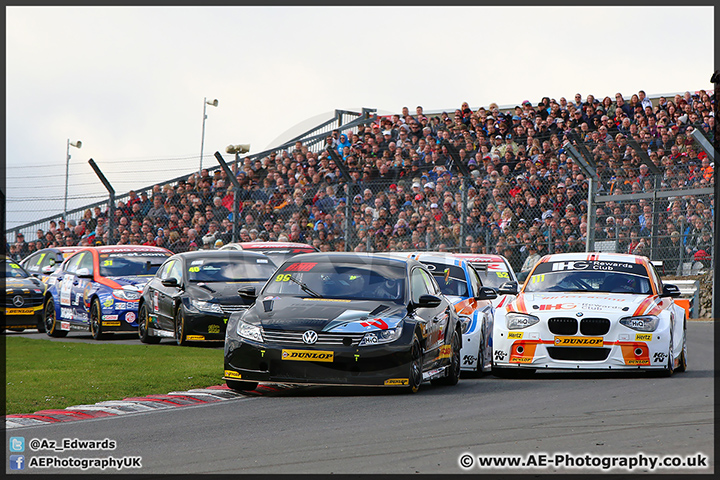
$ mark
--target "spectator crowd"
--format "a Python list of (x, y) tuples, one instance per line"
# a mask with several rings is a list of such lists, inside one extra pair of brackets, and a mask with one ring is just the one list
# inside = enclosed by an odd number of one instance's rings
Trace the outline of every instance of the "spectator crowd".
[[(218, 247), (232, 240), (234, 195), (240, 195), (239, 241), (288, 241), (312, 244), (322, 251), (436, 250), (502, 254), (508, 258), (516, 271), (525, 270), (546, 253), (584, 251), (588, 234), (597, 242), (613, 241), (620, 252), (650, 255), (651, 245), (657, 258), (667, 258), (671, 272), (683, 258), (708, 262), (712, 249), (714, 203), (711, 195), (646, 198), (597, 203), (590, 210), (587, 202), (589, 181), (566, 147), (568, 141), (578, 140), (596, 164), (599, 181), (594, 191), (611, 196), (714, 186), (714, 165), (689, 134), (698, 128), (713, 141), (715, 126), (713, 111), (715, 96), (702, 91), (650, 101), (642, 90), (627, 99), (620, 93), (600, 99), (575, 93), (571, 100), (544, 98), (534, 106), (527, 100), (503, 113), (495, 103), (474, 110), (465, 102), (453, 112), (426, 116), (422, 107), (383, 117), (348, 132), (332, 131), (318, 153), (298, 140), (292, 148), (273, 151), (263, 158), (247, 158), (233, 168), (241, 189), (237, 192), (222, 169), (192, 174), (174, 184), (155, 185), (150, 191), (130, 191), (126, 200), (116, 201), (112, 237), (108, 229), (108, 210), (86, 209), (82, 220), (53, 221), (30, 242), (22, 234), (8, 247), (10, 255), (18, 259), (44, 247), (109, 244), (158, 245), (175, 252)], [(348, 185), (328, 148), (336, 151), (354, 180)], [(467, 205), (463, 219), (463, 179), (467, 185)], [(588, 232), (588, 214), (595, 217), (594, 232)], [(350, 216), (349, 235), (344, 229), (346, 210)], [(458, 162), (468, 168), (469, 178), (464, 179)]]

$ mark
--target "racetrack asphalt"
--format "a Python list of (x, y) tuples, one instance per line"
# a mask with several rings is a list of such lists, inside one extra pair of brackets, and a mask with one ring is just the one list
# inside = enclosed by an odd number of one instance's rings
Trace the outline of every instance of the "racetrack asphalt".
[[(293, 388), (260, 397), (243, 397), (213, 403), (71, 422), (15, 428), (6, 432), (7, 439), (14, 436), (60, 440), (66, 438), (115, 440), (118, 447), (114, 451), (24, 452), (27, 457), (46, 455), (81, 458), (142, 456), (142, 469), (122, 473), (375, 473), (533, 473), (606, 473), (599, 468), (567, 469), (555, 467), (482, 470), (475, 465), (466, 471), (458, 465), (460, 456), (549, 454), (596, 455), (706, 455), (710, 466), (705, 469), (660, 469), (652, 473), (714, 473), (714, 351), (712, 322), (691, 322), (688, 326), (689, 370), (667, 379), (639, 373), (539, 373), (529, 379), (503, 379), (487, 376), (476, 379), (462, 379), (455, 387), (436, 387), (425, 383), (416, 395), (397, 394), (390, 389), (307, 387)], [(35, 473), (77, 473), (67, 469), (46, 469)], [(64, 341), (81, 341), (82, 334), (72, 333)], [(628, 473), (650, 472), (645, 466)], [(624, 474), (627, 470), (613, 470), (607, 473)]]

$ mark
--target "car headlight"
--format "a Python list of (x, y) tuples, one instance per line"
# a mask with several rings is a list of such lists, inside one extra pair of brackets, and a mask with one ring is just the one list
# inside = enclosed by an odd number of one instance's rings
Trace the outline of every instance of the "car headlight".
[(461, 326), (461, 330), (463, 334), (467, 333), (469, 327), (471, 323), (471, 317), (460, 315), (459, 318), (460, 318)]
[(523, 329), (535, 324), (539, 322), (539, 318), (535, 316), (531, 315), (524, 314), (518, 313), (508, 313), (506, 317), (506, 324), (508, 329), (511, 330)]
[(216, 303), (197, 300), (192, 300), (191, 298), (190, 302), (193, 307), (198, 310), (213, 313), (224, 314), (220, 305)]
[(262, 328), (258, 326), (247, 323), (239, 319), (236, 329), (236, 333), (241, 337), (257, 342), (262, 343), (264, 342), (262, 332)]
[(402, 322), (396, 328), (376, 331), (366, 333), (360, 341), (358, 346), (363, 346), (383, 344), (392, 342), (398, 339), (402, 332)]
[(646, 316), (626, 317), (619, 320), (619, 323), (636, 331), (649, 332), (655, 331), (658, 325), (659, 321), (659, 317), (650, 315), (651, 316)]
[(141, 294), (139, 291), (122, 289), (114, 289), (113, 292), (113, 296), (120, 299), (125, 300), (131, 301), (139, 299)]

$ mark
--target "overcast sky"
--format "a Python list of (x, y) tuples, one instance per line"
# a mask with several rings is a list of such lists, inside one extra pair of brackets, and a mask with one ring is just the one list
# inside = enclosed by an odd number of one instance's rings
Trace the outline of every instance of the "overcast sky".
[(603, 97), (620, 91), (626, 98), (643, 88), (649, 96), (712, 88), (714, 27), (713, 7), (131, 7), (6, 7), (6, 162), (7, 228), (63, 212), (67, 140), (82, 140), (82, 149), (70, 148), (69, 209), (108, 197), (86, 160), (93, 157), (119, 194), (196, 170), (199, 166), (204, 98), (220, 100), (218, 107), (208, 106), (203, 166), (217, 166), (212, 154), (230, 144), (251, 143), (253, 152), (263, 151), (302, 126), (309, 129), (339, 109), (377, 108), (381, 113), (399, 112), (402, 107), (421, 105), (428, 111), (456, 109), (466, 100), (474, 110), (491, 102), (513, 106), (528, 98), (535, 105), (543, 96), (571, 98), (576, 92)]

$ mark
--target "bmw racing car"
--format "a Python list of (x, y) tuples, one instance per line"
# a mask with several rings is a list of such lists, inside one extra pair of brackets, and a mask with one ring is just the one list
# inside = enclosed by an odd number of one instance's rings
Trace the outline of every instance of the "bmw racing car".
[(231, 314), (247, 308), (255, 301), (256, 289), (260, 289), (277, 268), (268, 257), (259, 253), (240, 251), (201, 250), (176, 254), (168, 259), (144, 288), (139, 307), (138, 329), (140, 340), (144, 343), (158, 343), (162, 337), (174, 338), (178, 345), (185, 345), (191, 341), (224, 341), (226, 325)]
[(63, 247), (51, 247), (42, 249), (29, 255), (19, 262), (30, 274), (39, 278), (45, 283), (48, 279), (49, 275), (56, 270), (65, 259), (84, 247), (80, 246), (67, 246)]
[(493, 373), (501, 376), (523, 368), (533, 372), (537, 369), (648, 370), (670, 375), (675, 371), (683, 371), (687, 368), (686, 311), (672, 300), (680, 295), (678, 286), (663, 284), (654, 267), (646, 257), (611, 253), (569, 253), (544, 256), (532, 269), (521, 291), (515, 300), (496, 310), (494, 334)]
[(517, 293), (519, 289), (518, 279), (508, 260), (503, 255), (489, 254), (464, 254), (460, 253), (454, 255), (465, 260), (476, 269), (484, 286), (495, 288), (498, 292), (498, 297), (493, 302), (494, 307), (498, 307), (507, 302), (512, 300)]
[(22, 267), (12, 259), (6, 258), (4, 271), (5, 289), (5, 307), (2, 312), (2, 323), (5, 330), (22, 331), (27, 328), (33, 329), (37, 328), (40, 332), (45, 332), (44, 317), (44, 304), (46, 285), (36, 278), (32, 276)]
[(494, 308), (492, 302), (498, 296), (494, 288), (484, 287), (476, 270), (469, 263), (453, 254), (428, 252), (426, 253), (415, 253), (411, 256), (425, 265), (432, 273), (442, 292), (453, 304), (461, 320), (463, 337), (461, 356), (461, 370), (473, 372), (480, 375), (491, 368)]
[(263, 288), (253, 306), (244, 312), (232, 314), (228, 323), (225, 344), (224, 379), (229, 387), (236, 390), (252, 390), (260, 382), (327, 385), (354, 385), (399, 387), (411, 392), (416, 392), (425, 379), (437, 384), (455, 385), (460, 375), (461, 326), (458, 316), (430, 273), (421, 263), (411, 259), (371, 254), (333, 252), (329, 253), (310, 253), (294, 257), (282, 264)]
[(127, 331), (137, 331), (138, 302), (144, 285), (157, 271), (166, 258), (171, 256), (172, 252), (161, 247), (126, 245), (109, 246), (88, 247), (79, 251), (66, 260), (47, 280), (48, 290), (51, 295), (46, 304), (45, 311), (45, 322), (47, 334), (54, 337), (63, 337), (72, 329), (89, 330), (95, 340), (103, 338), (106, 332)]
[(248, 251), (260, 253), (267, 255), (276, 265), (280, 265), (285, 261), (294, 256), (300, 254), (318, 252), (319, 250), (312, 245), (303, 243), (293, 242), (261, 241), (253, 241), (249, 242), (241, 242), (229, 243), (220, 247), (220, 250), (233, 250)]

